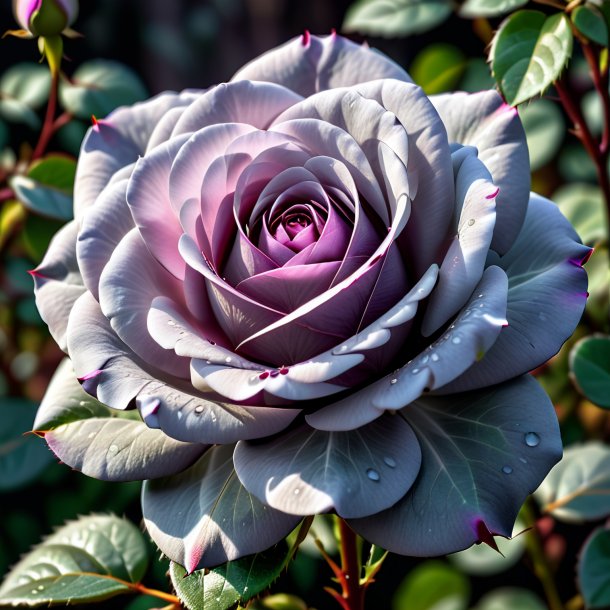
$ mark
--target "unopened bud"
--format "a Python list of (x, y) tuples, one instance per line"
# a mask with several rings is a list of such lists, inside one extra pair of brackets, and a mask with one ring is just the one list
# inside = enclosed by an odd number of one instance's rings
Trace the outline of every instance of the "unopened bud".
[(13, 12), (16, 19), (24, 29), (36, 36), (48, 37), (58, 35), (71, 25), (77, 17), (78, 11), (78, 0), (13, 0)]

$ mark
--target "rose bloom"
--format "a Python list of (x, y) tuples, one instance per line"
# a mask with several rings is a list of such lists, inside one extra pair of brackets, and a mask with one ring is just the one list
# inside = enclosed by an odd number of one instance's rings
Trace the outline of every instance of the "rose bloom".
[(37, 304), (54, 337), (70, 358), (52, 383), (35, 423), (61, 461), (91, 476), (109, 480), (145, 480), (141, 499), (147, 530), (163, 552), (190, 571), (261, 551), (284, 538), (303, 516), (334, 511), (367, 540), (397, 553), (422, 556), (450, 553), (497, 535), (509, 536), (519, 507), (561, 456), (561, 440), (553, 406), (537, 382), (525, 374), (554, 355), (578, 323), (586, 300), (586, 275), (581, 266), (589, 252), (553, 203), (530, 192), (528, 153), (518, 114), (493, 91), (427, 97), (400, 67), (380, 53), (337, 36), (315, 37), (306, 34), (252, 61), (226, 83), (201, 91), (164, 93), (144, 103), (119, 109), (91, 128), (82, 145), (75, 186), (75, 218), (57, 234), (35, 275)]

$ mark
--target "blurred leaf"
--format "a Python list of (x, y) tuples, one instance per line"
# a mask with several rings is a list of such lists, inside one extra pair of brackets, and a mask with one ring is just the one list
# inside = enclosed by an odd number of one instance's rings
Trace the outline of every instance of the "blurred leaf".
[(554, 467), (535, 493), (535, 497), (542, 506), (543, 510), (559, 520), (567, 522), (580, 522), (602, 518), (610, 515), (610, 447), (591, 441), (584, 444), (571, 446), (566, 449), (562, 461)]
[(32, 429), (32, 425), (38, 405), (23, 398), (13, 397), (0, 397), (0, 420), (2, 424), (0, 428), (0, 490), (4, 491), (13, 489), (33, 481), (52, 460), (52, 455), (41, 440), (32, 435), (23, 435)]
[(47, 606), (52, 603), (78, 603), (98, 601), (133, 591), (129, 583), (137, 583), (145, 573), (148, 561), (146, 544), (138, 528), (126, 520), (113, 516), (96, 515), (81, 518), (60, 528), (31, 551), (13, 567), (0, 588), (0, 602), (16, 605)]
[(608, 46), (608, 29), (603, 14), (594, 6), (589, 4), (585, 4), (576, 7), (571, 14), (571, 18), (573, 23), (578, 30), (582, 34), (591, 41), (603, 46)]
[(606, 229), (603, 196), (599, 187), (584, 183), (574, 183), (562, 187), (553, 193), (553, 199), (557, 204), (562, 212), (572, 224), (585, 244), (592, 246), (606, 237)]
[(584, 117), (593, 135), (600, 135), (603, 128), (603, 118), (602, 103), (597, 91), (593, 90), (587, 92), (582, 98), (581, 104)]
[(515, 106), (541, 93), (558, 78), (570, 58), (572, 51), (573, 36), (568, 17), (563, 12), (547, 17), (542, 11), (522, 10), (511, 15), (502, 23), (493, 40), (489, 57), (496, 80), (508, 103)]
[(525, 528), (524, 523), (518, 520), (513, 529), (513, 538), (509, 540), (501, 537), (494, 538), (500, 553), (485, 544), (474, 545), (467, 549), (447, 556), (449, 560), (464, 573), (477, 576), (489, 576), (501, 573), (509, 569), (519, 561), (525, 550), (525, 536), (518, 536)]
[(416, 56), (410, 68), (410, 73), (416, 83), (421, 86), (425, 93), (430, 95), (455, 89), (466, 67), (466, 59), (460, 49), (450, 44), (439, 43), (429, 45)]
[(278, 577), (285, 567), (292, 554), (285, 543), (280, 543), (269, 550), (226, 563), (212, 570), (198, 570), (187, 576), (184, 567), (171, 561), (170, 568), (170, 576), (175, 590), (186, 607), (190, 610), (228, 610), (238, 603), (243, 604), (269, 587)]
[(468, 60), (459, 88), (464, 91), (471, 92), (477, 92), (494, 88), (495, 82), (491, 74), (489, 66), (485, 60), (480, 58), (474, 58)]
[(61, 83), (59, 94), (61, 105), (76, 117), (89, 120), (92, 114), (101, 119), (119, 106), (132, 104), (147, 97), (147, 92), (140, 78), (128, 67), (118, 62), (103, 60), (92, 60), (82, 64), (75, 72), (70, 83)]
[(464, 610), (468, 607), (469, 591), (470, 587), (467, 578), (455, 568), (441, 561), (435, 560), (428, 560), (414, 568), (401, 583), (393, 596), (392, 605), (393, 610)]
[(581, 145), (577, 144), (568, 144), (562, 148), (558, 160), (558, 164), (561, 175), (568, 182), (586, 182), (597, 183), (597, 175), (595, 166), (591, 159)]
[(51, 154), (44, 158), (34, 162), (28, 171), (27, 176), (16, 175), (11, 178), (9, 182), (19, 200), (29, 209), (44, 216), (61, 220), (68, 220), (72, 218), (72, 193), (76, 168), (76, 161), (68, 156), (57, 154)]
[(79, 120), (73, 120), (68, 123), (59, 129), (55, 136), (62, 149), (75, 156), (79, 155), (81, 145), (88, 128), (88, 125)]
[(535, 594), (528, 590), (514, 587), (505, 587), (496, 589), (483, 596), (475, 608), (475, 610), (546, 610), (546, 606)]
[(44, 185), (51, 186), (65, 191), (72, 192), (74, 184), (76, 169), (76, 161), (72, 158), (68, 156), (60, 154), (51, 154), (43, 158), (33, 162), (27, 173), (28, 177)]
[(0, 213), (0, 246), (3, 246), (5, 242), (9, 239), (16, 229), (22, 222), (26, 215), (25, 211), (21, 203), (16, 200), (8, 200), (3, 203)]
[(51, 78), (48, 68), (35, 63), (18, 63), (7, 70), (0, 79), (0, 115), (10, 122), (24, 123), (36, 130), (40, 125), (40, 120), (35, 111), (44, 104), (49, 94)]
[(583, 546), (577, 568), (578, 583), (587, 609), (607, 609), (610, 605), (610, 530), (598, 527), (588, 539)]
[(8, 128), (5, 122), (0, 118), (0, 149), (3, 149), (8, 142), (9, 137), (9, 133)]
[(580, 392), (590, 401), (603, 408), (610, 408), (610, 336), (604, 335), (593, 335), (582, 339), (575, 344), (570, 353), (570, 362), (571, 376)]
[(63, 225), (64, 222), (32, 214), (28, 214), (25, 223), (21, 232), (21, 237), (28, 254), (37, 265), (42, 259), (52, 238)]
[(469, 18), (484, 17), (496, 17), (510, 12), (517, 8), (527, 4), (528, 0), (466, 0), (460, 7), (458, 13), (461, 17)]
[(519, 108), (519, 114), (525, 130), (529, 152), (531, 171), (535, 171), (553, 159), (562, 144), (565, 132), (565, 123), (561, 112), (555, 103), (544, 99), (540, 99)]
[(268, 596), (256, 601), (252, 604), (248, 606), (249, 610), (308, 610), (307, 604), (299, 598), (293, 595), (280, 593)]
[(358, 32), (375, 36), (393, 37), (402, 36), (425, 32), (435, 27), (448, 18), (452, 11), (450, 0), (359, 0), (348, 9), (342, 28), (346, 32)]

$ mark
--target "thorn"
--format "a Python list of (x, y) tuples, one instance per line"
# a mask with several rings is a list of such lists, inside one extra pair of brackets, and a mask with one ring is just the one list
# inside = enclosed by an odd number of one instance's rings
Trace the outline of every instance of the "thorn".
[(504, 557), (503, 553), (500, 551), (494, 538), (495, 535), (499, 535), (490, 531), (485, 523), (482, 519), (477, 519), (474, 525), (476, 534), (478, 538), (479, 543), (483, 543), (487, 545)]

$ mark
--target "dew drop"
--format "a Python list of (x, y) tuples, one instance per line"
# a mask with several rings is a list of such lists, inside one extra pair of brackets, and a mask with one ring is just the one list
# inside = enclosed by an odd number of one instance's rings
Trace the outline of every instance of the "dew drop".
[(421, 359), (422, 364), (426, 364), (429, 360), (429, 356), (428, 355), (424, 355)]
[(345, 574), (344, 576), (346, 580), (349, 580), (350, 576), (349, 574)]
[(527, 464), (527, 459), (526, 459), (522, 457), (519, 458), (519, 459), (521, 463), (526, 464)]
[(513, 472), (513, 468), (510, 466), (506, 465), (502, 467), (502, 472), (506, 474), (510, 474)]
[(293, 493), (295, 494), (293, 495), (298, 495), (300, 493), (300, 489), (298, 488), (296, 488)]
[(343, 345), (339, 347), (339, 352), (344, 352), (348, 350), (348, 345)]
[(86, 401), (80, 401), (79, 404), (80, 406), (84, 406), (86, 405)]
[(114, 454), (118, 452), (118, 446), (113, 444), (114, 445), (110, 445), (109, 449), (108, 447), (108, 452)]
[(386, 465), (391, 468), (395, 468), (396, 467), (396, 463), (394, 459), (390, 457), (384, 457), (383, 460)]
[(420, 369), (419, 368), (415, 368), (412, 370), (412, 374), (414, 374), (414, 375), (419, 373), (420, 371)]
[(397, 383), (398, 381), (398, 379), (396, 378), (394, 378), (390, 380), (390, 384), (393, 385)]
[(478, 298), (482, 298), (484, 296), (483, 293), (479, 293), (481, 294), (478, 294)]
[(38, 592), (38, 590), (36, 589), (34, 589), (30, 592), (33, 594), (37, 594)]
[(380, 480), (380, 476), (378, 472), (372, 468), (368, 468), (366, 472), (367, 476), (371, 481), (375, 481), (375, 482)]
[(473, 219), (471, 218), (468, 222), (468, 226), (473, 226), (475, 223), (475, 219)]
[(176, 323), (172, 320), (168, 320), (167, 323), (167, 325), (172, 327), (176, 326)]
[(44, 590), (44, 586), (42, 585), (40, 585), (37, 587), (39, 591), (43, 591)]
[(534, 447), (538, 446), (540, 442), (540, 438), (539, 435), (534, 432), (529, 432), (525, 434), (524, 438), (526, 445), (530, 447)]
[(225, 359), (226, 364), (227, 363), (230, 363), (232, 360), (233, 359), (229, 356), (228, 355)]
[(436, 362), (440, 359), (439, 358), (438, 354), (434, 353), (431, 356), (432, 361)]
[(461, 338), (458, 336), (454, 336), (451, 340), (452, 343), (457, 345), (461, 343)]
[(92, 433), (89, 433), (87, 438), (89, 439), (93, 439), (91, 438), (95, 437), (95, 432), (90, 432)]
[(204, 411), (204, 407), (202, 405), (195, 407), (194, 411), (196, 414), (200, 414)]
[(484, 302), (483, 304), (482, 302), (480, 305), (479, 303), (479, 308), (484, 308), (485, 306)]
[(212, 364), (211, 361), (212, 360), (206, 360), (206, 364), (208, 365)]

